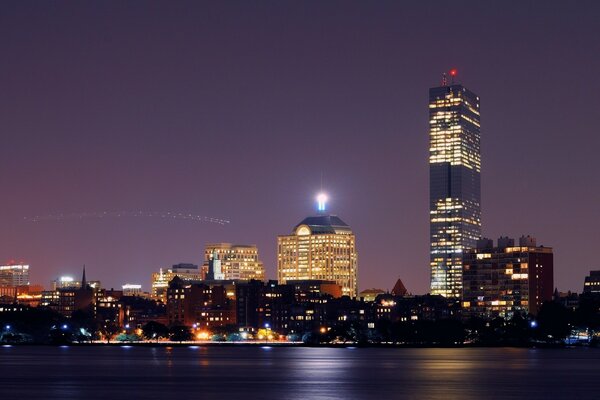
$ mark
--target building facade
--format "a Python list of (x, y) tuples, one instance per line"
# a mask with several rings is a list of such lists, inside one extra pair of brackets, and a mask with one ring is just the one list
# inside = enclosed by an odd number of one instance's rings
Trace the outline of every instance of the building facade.
[[(71, 276), (62, 276), (50, 282), (51, 291), (55, 291), (60, 289), (64, 289), (81, 288), (82, 286), (82, 282), (76, 280)], [(85, 283), (93, 289), (98, 289), (102, 287), (100, 280), (92, 280)]]
[[(263, 263), (258, 259), (258, 250), (256, 245), (243, 245), (227, 243), (212, 243), (205, 246), (203, 269), (207, 272), (206, 279), (213, 280), (265, 280), (265, 271)], [(212, 272), (209, 267), (213, 265), (212, 276), (207, 275)]]
[(159, 271), (152, 274), (151, 295), (153, 299), (159, 300), (166, 304), (167, 296), (167, 290), (169, 286), (169, 282), (176, 276), (185, 281), (198, 281), (202, 279), (201, 273), (197, 265), (184, 263), (180, 263), (172, 266), (173, 267), (164, 270), (160, 267)]
[(591, 293), (600, 294), (600, 269), (595, 271), (590, 271), (589, 275), (585, 277), (583, 293)]
[(236, 324), (236, 319), (235, 300), (231, 299), (227, 294), (227, 287), (219, 285), (211, 285), (200, 282), (193, 283), (177, 277), (172, 280), (169, 284), (167, 292), (167, 312), (169, 324), (173, 325), (182, 324), (191, 327), (211, 329), (211, 328), (222, 327)]
[(460, 298), (462, 281), (462, 253), (467, 248), (473, 248), (481, 234), (480, 169), (481, 165), (480, 148), (480, 101), (478, 96), (459, 84), (447, 84), (445, 77), (442, 86), (429, 89), (429, 123), (430, 207), (430, 265), (431, 273), (430, 288), (432, 294), (455, 298)]
[(292, 234), (278, 236), (278, 278), (280, 283), (284, 284), (289, 281), (315, 280), (332, 281), (341, 286), (343, 295), (357, 297), (357, 265), (356, 238), (350, 227), (338, 217), (333, 215), (319, 215), (314, 217), (309, 217), (300, 222), (293, 230)]
[(9, 265), (4, 265), (0, 266), (0, 287), (13, 286), (26, 286), (30, 284), (29, 279), (29, 265), (17, 264), (13, 264)]
[(496, 317), (511, 318), (515, 314), (536, 314), (544, 301), (551, 301), (553, 297), (553, 251), (551, 247), (537, 246), (534, 237), (521, 237), (517, 246), (514, 240), (506, 237), (498, 239), (498, 244), (494, 248), (492, 240), (486, 239), (479, 239), (476, 248), (466, 251), (464, 255), (463, 292), (463, 314), (466, 318), (473, 317), (482, 317), (486, 319), (492, 319)]

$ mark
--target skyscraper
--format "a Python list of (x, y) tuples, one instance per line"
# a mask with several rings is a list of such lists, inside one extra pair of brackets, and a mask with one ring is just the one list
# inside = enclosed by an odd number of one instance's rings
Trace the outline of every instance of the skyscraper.
[(448, 84), (445, 74), (441, 86), (429, 89), (429, 104), (430, 146), (429, 150), (430, 178), (430, 243), (431, 293), (456, 298), (461, 297), (462, 281), (462, 255), (464, 248), (475, 248), (477, 239), (481, 236), (480, 171), (480, 101), (478, 96), (461, 85), (453, 83), (457, 70), (450, 71), (452, 82)]
[(342, 295), (357, 297), (357, 257), (355, 236), (350, 227), (337, 216), (325, 214), (326, 197), (321, 194), (318, 198), (318, 205), (319, 215), (306, 218), (294, 227), (291, 235), (278, 235), (278, 275), (279, 283), (302, 280), (318, 280), (333, 281), (342, 287)]

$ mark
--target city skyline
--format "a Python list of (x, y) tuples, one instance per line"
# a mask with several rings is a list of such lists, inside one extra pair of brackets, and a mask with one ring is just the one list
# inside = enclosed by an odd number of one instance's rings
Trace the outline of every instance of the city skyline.
[[(484, 163), (482, 173), (483, 237), (532, 235), (555, 249), (555, 285), (561, 290), (581, 291), (582, 278), (599, 266), (591, 250), (600, 237), (594, 222), (600, 220), (598, 176), (592, 164), (600, 139), (594, 132), (596, 72), (600, 67), (596, 4), (589, 7), (549, 2), (539, 7), (459, 4), (443, 11), (432, 5), (381, 5), (347, 2), (342, 6), (279, 5), (271, 7), (212, 5), (208, 7), (136, 9), (126, 4), (29, 7), (15, 2), (4, 6), (1, 49), (7, 61), (0, 66), (2, 85), (0, 130), (6, 138), (1, 150), (0, 178), (8, 192), (0, 212), (0, 260), (18, 259), (31, 266), (31, 282), (45, 284), (65, 273), (77, 276), (82, 265), (108, 288), (135, 281), (148, 289), (150, 273), (183, 262), (201, 263), (206, 242), (256, 243), (269, 278), (276, 277), (276, 236), (314, 211), (312, 197), (323, 182), (331, 198), (331, 211), (352, 226), (357, 237), (360, 289), (375, 287), (390, 289), (399, 277), (413, 294), (428, 292), (427, 89), (436, 85), (442, 72), (457, 67), (459, 81), (482, 97), (482, 148)], [(149, 218), (112, 218), (29, 221), (25, 217), (96, 212), (107, 210), (173, 211), (228, 220), (228, 224)], [(440, 45), (448, 21), (464, 21), (452, 29), (464, 46)]]

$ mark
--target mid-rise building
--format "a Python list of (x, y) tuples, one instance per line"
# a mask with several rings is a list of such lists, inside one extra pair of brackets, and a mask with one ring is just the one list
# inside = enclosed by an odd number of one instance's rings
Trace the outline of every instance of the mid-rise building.
[(29, 277), (29, 265), (19, 264), (0, 265), (0, 287), (13, 286), (13, 287), (22, 286), (26, 286), (30, 284)]
[(181, 324), (192, 327), (211, 329), (212, 328), (236, 324), (236, 318), (235, 301), (227, 296), (227, 288), (220, 285), (210, 285), (200, 282), (193, 283), (188, 281), (184, 281), (180, 277), (176, 277), (169, 284), (167, 292), (167, 312), (170, 325)]
[(590, 271), (590, 275), (585, 277), (583, 293), (586, 294), (600, 294), (600, 269), (595, 271)]
[[(207, 272), (206, 280), (264, 280), (265, 278), (265, 271), (263, 263), (259, 259), (257, 245), (245, 245), (226, 243), (214, 243), (212, 244), (207, 244), (205, 248), (203, 269)], [(213, 265), (213, 271), (211, 272), (209, 267)], [(209, 276), (210, 272), (214, 275)]]
[(56, 290), (58, 296), (57, 311), (67, 317), (71, 317), (74, 312), (80, 310), (91, 313), (95, 316), (96, 312), (96, 306), (97, 295), (100, 289), (99, 287), (95, 288), (89, 285), (86, 276), (85, 266), (84, 266), (81, 280), (78, 287), (72, 286)]
[(152, 274), (151, 294), (154, 299), (159, 300), (166, 304), (167, 296), (167, 291), (170, 281), (176, 276), (185, 281), (198, 281), (202, 279), (201, 273), (197, 265), (186, 263), (182, 263), (171, 266), (173, 267), (164, 270), (160, 267), (159, 271)]
[(468, 317), (482, 317), (488, 319), (492, 319), (496, 317), (511, 318), (515, 314), (536, 314), (544, 301), (551, 301), (553, 296), (553, 251), (551, 247), (537, 246), (535, 238), (528, 236), (520, 238), (518, 246), (513, 239), (505, 238), (500, 238), (495, 248), (491, 239), (483, 239), (479, 240), (475, 249), (468, 250), (464, 253), (463, 292), (463, 316)]
[[(354, 234), (349, 226), (337, 216), (322, 214), (315, 216), (307, 217), (295, 226), (291, 235), (284, 235), (278, 236), (278, 278), (280, 283), (284, 284), (289, 281), (314, 280), (333, 281), (342, 287), (342, 295), (357, 297), (357, 262), (356, 239)], [(324, 212), (324, 205), (321, 211)]]
[[(60, 289), (74, 289), (82, 287), (82, 282), (74, 279), (72, 276), (62, 276), (50, 282), (52, 283), (50, 285), (52, 292)], [(91, 280), (86, 282), (87, 285), (93, 289), (101, 289), (101, 282), (98, 280)]]
[(429, 89), (429, 140), (430, 190), (430, 267), (431, 277), (430, 284), (431, 294), (459, 299), (462, 292), (462, 256), (465, 249), (474, 247), (481, 234), (480, 163), (480, 98), (461, 84), (454, 84), (455, 71), (450, 72), (452, 81), (448, 84), (445, 74), (441, 86)]
[(124, 296), (141, 296), (142, 294), (142, 285), (138, 284), (131, 284), (127, 283), (129, 284), (122, 285), (122, 291)]

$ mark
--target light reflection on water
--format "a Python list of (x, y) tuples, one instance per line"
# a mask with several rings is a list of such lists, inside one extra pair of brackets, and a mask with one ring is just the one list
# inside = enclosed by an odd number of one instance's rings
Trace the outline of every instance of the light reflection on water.
[(564, 398), (597, 399), (600, 392), (600, 350), (592, 349), (535, 350), (529, 349), (424, 349), (259, 347), (83, 347), (71, 346), (66, 348), (13, 346), (0, 348), (0, 398), (103, 399), (107, 397), (157, 399), (176, 397), (181, 399), (195, 397), (206, 399), (244, 398), (249, 399), (397, 399), (451, 400), (500, 399), (555, 399)]

